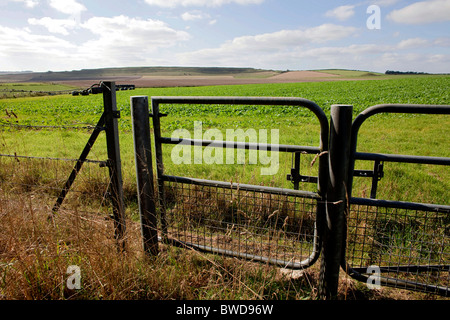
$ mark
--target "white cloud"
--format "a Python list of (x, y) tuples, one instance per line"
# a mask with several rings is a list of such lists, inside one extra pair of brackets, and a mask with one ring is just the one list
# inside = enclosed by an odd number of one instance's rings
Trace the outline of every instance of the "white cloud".
[(402, 0), (372, 0), (371, 3), (371, 4), (376, 5), (383, 7), (391, 6), (397, 3)]
[[(323, 25), (318, 27), (301, 30), (288, 30), (254, 36), (240, 37), (227, 42), (216, 48), (205, 49), (187, 53), (182, 53), (177, 56), (179, 62), (185, 65), (226, 66), (267, 68), (283, 70), (288, 69), (311, 69), (344, 68), (383, 72), (387, 70), (412, 70), (441, 73), (450, 71), (450, 55), (435, 53), (433, 47), (449, 45), (449, 38), (440, 38), (433, 40), (418, 38), (403, 39), (393, 44), (381, 44), (373, 43), (330, 46), (327, 41), (340, 38), (353, 36), (357, 30), (348, 29), (331, 36), (329, 32), (338, 26)], [(411, 51), (417, 48), (425, 49), (417, 52)], [(314, 36), (319, 36), (321, 40), (316, 41)]]
[(294, 52), (305, 50), (305, 46), (315, 44), (342, 39), (353, 35), (357, 32), (357, 28), (341, 26), (332, 24), (326, 24), (316, 27), (304, 29), (286, 30), (252, 36), (245, 36), (234, 38), (233, 40), (226, 42), (217, 48), (202, 49), (197, 51), (184, 53), (179, 55), (181, 63), (198, 64), (204, 65), (208, 60), (209, 65), (219, 65), (219, 66), (240, 64), (240, 66), (247, 65), (254, 66), (256, 61), (267, 60), (271, 60), (272, 64), (277, 63), (277, 58), (283, 56), (285, 60)]
[(400, 42), (397, 46), (400, 49), (411, 49), (424, 47), (428, 45), (429, 45), (429, 41), (425, 39), (419, 38), (410, 38), (412, 39), (407, 39)]
[(430, 0), (428, 1), (423, 1), (414, 3), (403, 8), (398, 10), (395, 10), (388, 14), (387, 19), (398, 23), (405, 24), (426, 24), (430, 23), (446, 21), (450, 21), (450, 0)]
[(257, 4), (261, 4), (265, 0), (144, 0), (147, 4), (161, 7), (165, 7), (172, 8), (181, 6), (186, 7), (191, 6), (214, 7), (218, 7), (224, 5), (233, 3), (241, 5)]
[(24, 3), (27, 8), (33, 8), (39, 4), (39, 0), (11, 0), (14, 2), (20, 2)]
[(103, 63), (108, 60), (110, 64), (131, 64), (136, 65), (148, 61), (150, 56), (162, 48), (174, 46), (181, 42), (190, 39), (190, 35), (184, 31), (175, 30), (162, 21), (149, 19), (145, 20), (120, 15), (112, 18), (100, 17), (95, 17), (90, 19), (80, 26), (90, 31), (99, 38), (87, 41), (80, 46), (79, 52), (93, 60), (97, 59)]
[(67, 62), (68, 53), (72, 52), (76, 50), (76, 46), (67, 41), (54, 36), (46, 36), (33, 34), (25, 28), (24, 30), (0, 26), (0, 56), (3, 56), (0, 60), (0, 69), (17, 70), (29, 70), (31, 60), (35, 68), (43, 71), (48, 70), (54, 70), (61, 66), (65, 62)]
[(444, 37), (436, 39), (433, 43), (435, 46), (444, 47), (450, 47), (450, 38), (446, 37)]
[(343, 21), (347, 20), (355, 14), (354, 7), (356, 6), (352, 5), (343, 5), (345, 6), (340, 6), (332, 10), (327, 11), (325, 15), (328, 17), (335, 18), (339, 20), (339, 21)]
[(71, 15), (76, 15), (81, 13), (82, 12), (87, 10), (85, 6), (84, 5), (79, 3), (75, 0), (49, 0), (49, 5), (52, 7), (56, 10), (63, 13)]
[(397, 45), (386, 45), (382, 46), (369, 44), (364, 44), (360, 45), (353, 45), (342, 47), (327, 47), (315, 48), (303, 51), (299, 51), (295, 53), (295, 57), (299, 64), (311, 69), (319, 68), (323, 69), (330, 68), (344, 68), (383, 72), (387, 70), (399, 70), (408, 71), (413, 70), (427, 72), (438, 73), (449, 72), (450, 68), (450, 55), (427, 53), (416, 53), (399, 50)]
[(193, 10), (195, 11), (191, 11), (183, 13), (181, 16), (184, 21), (192, 21), (196, 20), (209, 19), (210, 17), (210, 15), (197, 10)]
[[(17, 29), (0, 26), (0, 70), (32, 70), (36, 71), (77, 69), (88, 68), (96, 68), (112, 66), (130, 66), (160, 64), (169, 63), (171, 56), (166, 52), (160, 53), (166, 48), (175, 46), (189, 39), (190, 35), (185, 31), (175, 30), (162, 21), (148, 19), (144, 20), (121, 15), (109, 18), (101, 17), (95, 17), (75, 26), (84, 29), (83, 33), (89, 36), (83, 40), (77, 39), (63, 39), (55, 35), (42, 35), (34, 33), (29, 28)], [(50, 29), (62, 24), (69, 31), (72, 26), (70, 20), (42, 19), (30, 20), (30, 24), (40, 24)], [(59, 34), (63, 34), (62, 30), (57, 30)]]
[(299, 46), (308, 43), (319, 43), (328, 41), (337, 40), (347, 37), (355, 33), (357, 29), (352, 27), (348, 27), (331, 24), (324, 24), (319, 26), (306, 29), (286, 30), (252, 36), (247, 36), (237, 37), (224, 46), (231, 46), (234, 50), (253, 49), (279, 50), (291, 46)]
[(109, 18), (105, 17), (93, 17), (80, 26), (89, 30), (93, 33), (100, 36), (100, 39), (106, 40), (119, 47), (125, 43), (133, 43), (145, 46), (146, 42), (149, 45), (171, 45), (180, 40), (184, 41), (190, 38), (189, 34), (184, 31), (178, 31), (171, 28), (163, 21), (150, 19), (144, 20), (137, 18), (132, 18), (122, 15)]
[(235, 48), (233, 49), (246, 48), (265, 48), (271, 50), (277, 50), (292, 46), (299, 46), (308, 43), (320, 43), (345, 38), (355, 33), (357, 29), (352, 27), (348, 27), (331, 24), (324, 24), (316, 27), (305, 29), (287, 30), (283, 30), (271, 33), (267, 33), (254, 36), (245, 36), (236, 38), (229, 44)]
[(44, 26), (49, 32), (59, 34), (65, 35), (69, 35), (68, 29), (72, 29), (76, 27), (76, 23), (77, 24), (75, 20), (67, 19), (54, 19), (49, 17), (45, 17), (40, 19), (32, 18), (28, 19), (28, 23), (31, 25), (37, 25)]
[(28, 30), (24, 30), (0, 26), (0, 52), (7, 53), (15, 52), (32, 53), (36, 54), (39, 53), (45, 53), (50, 51), (54, 53), (56, 52), (65, 53), (64, 49), (74, 49), (76, 46), (67, 41), (54, 36), (50, 36), (34, 34)]

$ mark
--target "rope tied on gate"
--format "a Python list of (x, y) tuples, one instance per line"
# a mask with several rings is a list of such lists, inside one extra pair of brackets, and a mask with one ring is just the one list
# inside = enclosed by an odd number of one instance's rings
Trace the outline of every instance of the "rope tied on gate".
[(310, 164), (311, 167), (313, 167), (315, 163), (316, 162), (318, 157), (320, 157), (326, 154), (328, 154), (328, 151), (323, 151), (323, 152), (316, 154), (316, 155), (313, 159)]

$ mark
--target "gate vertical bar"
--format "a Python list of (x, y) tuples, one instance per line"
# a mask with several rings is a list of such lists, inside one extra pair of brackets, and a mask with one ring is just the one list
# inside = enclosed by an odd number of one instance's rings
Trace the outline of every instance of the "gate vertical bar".
[(161, 127), (160, 120), (161, 114), (159, 110), (159, 102), (152, 98), (152, 112), (155, 146), (156, 168), (156, 173), (158, 190), (158, 194), (160, 214), (162, 234), (161, 236), (164, 243), (167, 241), (167, 233), (166, 210), (165, 200), (164, 183), (163, 176), (164, 172), (163, 157), (162, 151), (161, 134)]
[(348, 174), (350, 159), (350, 145), (352, 118), (352, 111), (353, 107), (350, 105), (332, 105), (331, 109), (330, 132), (329, 163), (329, 179), (327, 191), (326, 221), (324, 226), (323, 249), (321, 268), (320, 292), (319, 295), (322, 299), (336, 299), (338, 290), (339, 280), (339, 274), (341, 263), (345, 255), (346, 227), (346, 216), (348, 212)]
[(125, 211), (123, 197), (123, 183), (121, 167), (121, 163), (118, 128), (118, 119), (120, 116), (117, 109), (116, 96), (116, 87), (115, 82), (103, 82), (103, 96), (105, 120), (105, 126), (108, 160), (108, 165), (110, 178), (111, 194), (113, 209), (115, 236), (119, 244), (123, 246), (126, 225), (125, 222)]
[(152, 153), (151, 148), (151, 142), (149, 118), (149, 105), (147, 96), (135, 96), (130, 98), (131, 102), (132, 123), (135, 152), (135, 158), (139, 209), (140, 213), (141, 231), (143, 242), (144, 251), (153, 255), (158, 254), (158, 243), (157, 220), (155, 205), (155, 199), (153, 179)]

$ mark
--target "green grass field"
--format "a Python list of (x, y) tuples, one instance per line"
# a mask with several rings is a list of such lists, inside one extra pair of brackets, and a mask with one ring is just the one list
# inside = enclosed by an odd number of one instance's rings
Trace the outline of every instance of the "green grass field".
[[(316, 102), (328, 114), (332, 104), (351, 104), (354, 108), (354, 117), (369, 106), (386, 103), (433, 104), (450, 104), (450, 95), (447, 89), (450, 85), (450, 76), (412, 76), (387, 80), (276, 84), (244, 85), (178, 88), (151, 88), (117, 92), (117, 101), (121, 114), (120, 124), (122, 156), (124, 160), (124, 170), (132, 181), (134, 177), (133, 157), (133, 143), (131, 133), (130, 96), (259, 96), (302, 97)], [(193, 133), (194, 121), (202, 121), (203, 131), (212, 128), (220, 130), (225, 134), (226, 129), (278, 129), (280, 134), (279, 143), (313, 146), (319, 145), (319, 125), (313, 114), (308, 109), (276, 106), (182, 105), (163, 105), (160, 110), (169, 115), (162, 120), (163, 135), (170, 137), (174, 130), (184, 128)], [(358, 151), (450, 157), (448, 140), (449, 132), (449, 118), (444, 116), (400, 115), (377, 115), (365, 123), (360, 132)], [(54, 96), (8, 99), (0, 99), (0, 109), (15, 113), (17, 118), (2, 113), (1, 123), (12, 122), (24, 125), (46, 126), (50, 125), (82, 126), (96, 123), (102, 112), (102, 95), (79, 96), (60, 95)], [(410, 165), (386, 164), (386, 177), (380, 183), (380, 196), (388, 196), (392, 199), (448, 204), (449, 173), (447, 168)], [(16, 131), (2, 131), (3, 152), (41, 156), (77, 158), (88, 136), (87, 132), (48, 130)], [(280, 158), (280, 175), (267, 177), (255, 177), (255, 166), (200, 165), (186, 166), (175, 166), (170, 164), (170, 149), (167, 147), (167, 172), (181, 173), (226, 181), (238, 175), (241, 182), (253, 180), (264, 183), (291, 187), (285, 178), (290, 169), (291, 161), (289, 154)], [(356, 189), (362, 194), (367, 193), (369, 179), (358, 179), (354, 180)], [(101, 158), (105, 156), (104, 143), (99, 141), (95, 147), (92, 156)], [(314, 173), (314, 169), (307, 164), (312, 160), (305, 157), (303, 170), (307, 173)], [(362, 167), (370, 169), (371, 163), (361, 163)], [(62, 146), (54, 150), (55, 143)], [(418, 186), (424, 187), (415, 191)]]
[(45, 96), (51, 94), (59, 94), (63, 91), (67, 92), (76, 88), (70, 86), (61, 84), (49, 83), (41, 83), (37, 82), (35, 83), (27, 82), (22, 83), (0, 83), (0, 99), (11, 98), (29, 97), (38, 96)]
[[(15, 163), (27, 164), (23, 159), (1, 158), (0, 181), (7, 182), (12, 179), (38, 186), (33, 194), (27, 188), (15, 189), (0, 202), (2, 231), (0, 235), (0, 298), (40, 299), (316, 299), (317, 269), (310, 268), (297, 280), (286, 278), (270, 268), (236, 263), (233, 259), (187, 252), (176, 248), (164, 248), (161, 255), (150, 261), (142, 258), (140, 245), (130, 104), (130, 96), (233, 96), (302, 97), (316, 102), (328, 116), (332, 104), (350, 104), (354, 106), (353, 118), (369, 106), (386, 103), (450, 104), (450, 76), (419, 76), (391, 77), (373, 76), (374, 80), (175, 88), (147, 88), (117, 92), (118, 107), (121, 111), (120, 126), (120, 143), (128, 217), (135, 223), (129, 227), (131, 248), (127, 255), (119, 255), (111, 239), (112, 230), (102, 216), (84, 215), (82, 210), (95, 211), (103, 205), (90, 199), (88, 191), (96, 189), (107, 173), (97, 174), (95, 170), (106, 170), (86, 165), (80, 174), (78, 193), (69, 200), (77, 203), (76, 210), (60, 216), (55, 230), (46, 221), (49, 200), (51, 204), (57, 193), (38, 195), (54, 176), (58, 176), (56, 187), (65, 182), (67, 168), (47, 162), (15, 171)], [(103, 112), (102, 95), (75, 96), (67, 95), (0, 99), (0, 154), (66, 158), (78, 158), (91, 132), (85, 129), (25, 128), (14, 125), (51, 126), (76, 126), (95, 125)], [(224, 133), (228, 129), (278, 129), (280, 134), (279, 143), (312, 146), (319, 146), (319, 124), (309, 110), (289, 107), (202, 105), (162, 105), (160, 111), (169, 115), (161, 119), (163, 135), (169, 137), (177, 129), (184, 128), (193, 134), (195, 121), (202, 121), (203, 130), (216, 129)], [(365, 122), (360, 131), (358, 151), (428, 156), (450, 157), (450, 120), (447, 116), (429, 115), (378, 115)], [(379, 182), (377, 198), (449, 205), (450, 171), (448, 167), (385, 163), (385, 177)], [(278, 174), (271, 176), (259, 176), (261, 165), (176, 165), (171, 162), (171, 146), (164, 149), (165, 171), (169, 174), (236, 182), (268, 185), (291, 188), (292, 184), (285, 179), (291, 168), (291, 155), (281, 156)], [(63, 280), (68, 263), (79, 265), (83, 271), (83, 290), (74, 293), (65, 289)], [(376, 298), (379, 293), (365, 289), (364, 284), (351, 285), (346, 282), (340, 298)], [(95, 160), (106, 160), (105, 136), (101, 133), (88, 158)], [(371, 179), (355, 178), (353, 196), (369, 197)], [(317, 163), (311, 165), (314, 156), (302, 156), (301, 174), (316, 175)], [(402, 299), (410, 293), (380, 293), (380, 298)], [(357, 169), (372, 169), (373, 163), (357, 162)], [(301, 184), (300, 189), (315, 190), (315, 184)]]

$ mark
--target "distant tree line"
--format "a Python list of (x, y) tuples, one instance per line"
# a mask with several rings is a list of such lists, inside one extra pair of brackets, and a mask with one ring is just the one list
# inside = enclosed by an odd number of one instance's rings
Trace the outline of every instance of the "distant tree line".
[(421, 72), (405, 71), (407, 72), (397, 71), (388, 70), (384, 73), (387, 74), (392, 75), (409, 74), (419, 75), (430, 74), (428, 73)]

